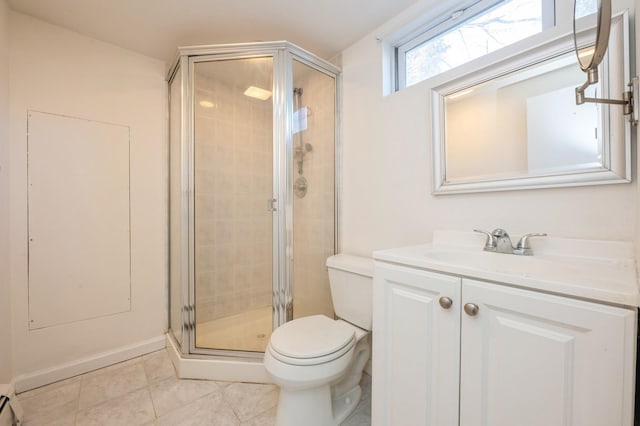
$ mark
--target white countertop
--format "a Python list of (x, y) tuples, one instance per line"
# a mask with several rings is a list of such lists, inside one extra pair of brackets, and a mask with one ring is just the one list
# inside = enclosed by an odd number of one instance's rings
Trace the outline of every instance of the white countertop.
[[(428, 244), (377, 251), (373, 253), (374, 260), (392, 263), (465, 277), (497, 282), (524, 288), (625, 306), (640, 307), (640, 301), (633, 243), (627, 242), (567, 239), (548, 237), (534, 238), (530, 240), (534, 256), (524, 256), (483, 251), (486, 236), (471, 232), (447, 231), (436, 231), (432, 242)], [(517, 242), (520, 235), (512, 235), (513, 245)]]

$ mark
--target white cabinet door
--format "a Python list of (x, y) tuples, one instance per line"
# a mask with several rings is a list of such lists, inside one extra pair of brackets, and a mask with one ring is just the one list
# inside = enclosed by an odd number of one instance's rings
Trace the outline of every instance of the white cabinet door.
[[(460, 309), (460, 279), (453, 277), (390, 265), (381, 265), (376, 263), (374, 284), (373, 365), (372, 425), (405, 426), (453, 426), (458, 424)], [(446, 310), (439, 302), (442, 297), (451, 299), (451, 306)]]
[(461, 354), (460, 426), (603, 426), (632, 425), (636, 314), (633, 310), (613, 307), (464, 279), (462, 289), (462, 305), (475, 304), (480, 309), (474, 317), (462, 311)]

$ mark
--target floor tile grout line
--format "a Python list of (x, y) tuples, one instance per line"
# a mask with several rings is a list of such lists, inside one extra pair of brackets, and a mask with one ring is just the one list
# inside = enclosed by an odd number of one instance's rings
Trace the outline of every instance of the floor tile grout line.
[(218, 381), (214, 381), (216, 384), (218, 388), (218, 392), (220, 393), (221, 401), (230, 409), (234, 416), (237, 420), (239, 424), (243, 423), (240, 419), (240, 418), (233, 406), (233, 405), (228, 402), (225, 396), (225, 392), (226, 386), (224, 387), (221, 386)]
[(226, 385), (225, 388), (221, 389), (221, 393), (222, 401), (230, 408), (234, 415), (238, 420), (239, 423), (242, 423), (239, 416), (234, 407), (227, 399), (226, 394)]
[(146, 385), (138, 388), (132, 389), (124, 393), (104, 400), (100, 402), (81, 409), (80, 410), (79, 406), (76, 412), (76, 415), (81, 412), (91, 410), (104, 405), (113, 401), (117, 399), (123, 398), (136, 392), (139, 392), (149, 387)]
[(93, 405), (89, 407), (86, 407), (81, 410), (76, 410), (76, 418), (74, 424), (77, 425), (77, 418), (79, 413), (83, 411), (88, 411), (93, 410), (112, 402), (117, 399), (124, 398), (134, 393), (139, 392), (146, 390), (149, 395), (152, 405), (154, 408), (154, 423), (157, 418), (155, 411), (155, 407), (153, 403), (153, 399), (150, 391), (149, 386), (145, 386), (130, 391), (112, 398), (106, 400), (98, 404)]
[(84, 375), (80, 375), (79, 382), (77, 399), (76, 404), (76, 409), (75, 409), (73, 425), (75, 426), (77, 425), (78, 415), (80, 408), (80, 396), (82, 392)]
[[(174, 369), (173, 374), (171, 377), (157, 378), (152, 381), (147, 371), (146, 364), (148, 360), (143, 357), (151, 355), (158, 354), (164, 350), (166, 353), (166, 349), (162, 349), (141, 357), (141, 361), (147, 382), (147, 388), (154, 412), (154, 425), (160, 418), (156, 405), (151, 388), (155, 385), (171, 379), (180, 380), (175, 373)], [(173, 363), (172, 366), (173, 369)]]
[[(245, 423), (250, 420), (258, 417), (264, 414), (270, 410), (274, 408), (275, 407), (270, 407), (263, 410), (250, 417), (243, 421), (241, 420), (239, 415), (234, 408), (230, 401), (227, 400), (224, 390), (222, 393), (222, 398), (225, 403), (229, 406), (240, 423)], [(230, 384), (239, 383), (243, 383), (241, 382), (233, 382)], [(249, 384), (257, 384), (255, 383), (246, 383)], [(277, 408), (277, 403), (276, 406)]]
[[(166, 413), (164, 413), (162, 417), (165, 417), (172, 413), (185, 407), (194, 404), (202, 399), (206, 398), (217, 392), (221, 391), (218, 388), (217, 390), (207, 393), (193, 400), (186, 402), (181, 405), (174, 408)], [(226, 404), (231, 408), (232, 412), (234, 412), (234, 416), (240, 421), (230, 404)], [(160, 415), (159, 417), (156, 413), (156, 420), (160, 420)], [(152, 402), (154, 405), (154, 413), (155, 411), (155, 404), (152, 397)], [(177, 379), (180, 380), (190, 380), (188, 379)], [(227, 402), (222, 398), (225, 403)]]
[(150, 385), (146, 387), (146, 389), (148, 394), (152, 405), (154, 417), (153, 420), (155, 425), (156, 422), (159, 418), (156, 407), (156, 405), (154, 401), (153, 396), (151, 392), (151, 388)]
[(76, 409), (74, 414), (73, 425), (75, 426), (77, 425), (78, 413), (78, 409)]
[(151, 390), (151, 385), (149, 385), (148, 388), (149, 395), (151, 400), (152, 406), (154, 410), (154, 421), (158, 419), (159, 419), (158, 411), (157, 410), (155, 401), (153, 397), (153, 394)]

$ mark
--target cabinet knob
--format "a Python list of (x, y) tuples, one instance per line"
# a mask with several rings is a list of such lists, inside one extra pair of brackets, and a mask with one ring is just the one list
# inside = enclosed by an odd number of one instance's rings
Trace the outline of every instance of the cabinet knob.
[(471, 303), (468, 303), (464, 305), (464, 311), (470, 316), (475, 316), (477, 315), (479, 311), (479, 307), (475, 304)]
[(440, 297), (439, 302), (440, 306), (445, 309), (449, 309), (452, 306), (453, 302), (451, 298), (442, 296), (444, 297)]

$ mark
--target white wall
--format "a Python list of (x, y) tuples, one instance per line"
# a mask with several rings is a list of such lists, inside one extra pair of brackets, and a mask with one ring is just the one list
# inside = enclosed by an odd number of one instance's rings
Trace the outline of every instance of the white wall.
[(10, 307), (9, 264), (9, 144), (9, 23), (9, 10), (5, 0), (0, 0), (0, 383), (8, 383), (11, 378), (11, 347), (10, 324), (11, 320)]
[[(166, 272), (167, 222), (166, 182), (167, 178), (166, 109), (165, 63), (69, 31), (17, 13), (10, 13), (10, 88), (11, 220), (11, 258), (12, 318), (14, 374), (18, 375), (73, 362), (79, 359), (162, 335), (166, 328), (167, 308)], [(129, 126), (131, 130), (130, 158), (131, 162), (131, 311), (124, 313), (29, 331), (28, 322), (26, 154), (27, 113), (29, 109)]]
[[(342, 243), (343, 251), (366, 255), (377, 249), (428, 242), (436, 229), (470, 230), (477, 228), (490, 230), (501, 226), (515, 235), (527, 232), (544, 232), (559, 237), (622, 240), (633, 240), (635, 235), (637, 183), (630, 184), (536, 190), (524, 190), (480, 194), (432, 196), (431, 114), (429, 81), (418, 84), (386, 97), (382, 96), (382, 47), (375, 36), (387, 34), (422, 13), (428, 5), (429, 1), (421, 1), (376, 31), (344, 51), (342, 57), (344, 96), (343, 135), (343, 206)], [(614, 10), (620, 10), (621, 4), (616, 4)]]

